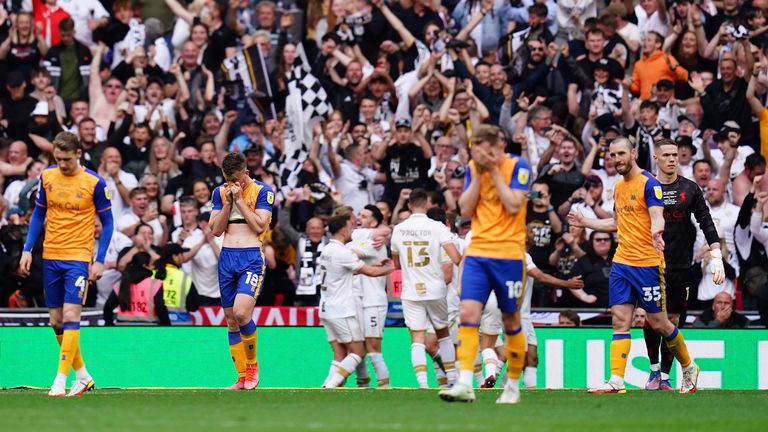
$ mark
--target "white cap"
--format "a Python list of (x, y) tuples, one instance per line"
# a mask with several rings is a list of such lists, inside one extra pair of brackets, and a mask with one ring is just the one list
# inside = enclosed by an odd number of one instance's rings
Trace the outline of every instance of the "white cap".
[(46, 101), (40, 101), (36, 104), (35, 108), (31, 114), (33, 116), (48, 116), (49, 112), (48, 102)]

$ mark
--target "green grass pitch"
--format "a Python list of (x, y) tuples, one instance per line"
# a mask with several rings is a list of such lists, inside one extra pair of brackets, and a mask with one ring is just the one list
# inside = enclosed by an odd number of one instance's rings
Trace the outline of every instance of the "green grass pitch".
[(514, 406), (494, 405), (499, 390), (476, 391), (477, 401), (472, 404), (446, 403), (438, 399), (436, 390), (312, 390), (263, 389), (250, 392), (232, 392), (221, 390), (96, 390), (76, 399), (48, 398), (43, 390), (0, 390), (0, 431), (207, 431), (230, 430), (279, 431), (461, 431), (676, 431), (765, 431), (768, 420), (768, 391), (700, 391), (696, 394), (682, 395), (671, 392), (648, 392), (637, 390), (619, 395), (591, 395), (579, 390), (543, 390), (523, 391), (521, 404)]

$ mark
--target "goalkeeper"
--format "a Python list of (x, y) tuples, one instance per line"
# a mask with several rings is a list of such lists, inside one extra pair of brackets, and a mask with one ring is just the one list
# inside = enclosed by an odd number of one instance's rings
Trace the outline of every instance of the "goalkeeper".
[[(714, 282), (719, 285), (724, 282), (724, 268), (719, 236), (702, 191), (696, 183), (678, 174), (677, 144), (669, 139), (661, 139), (656, 144), (654, 159), (658, 167), (656, 177), (662, 185), (664, 208), (663, 212), (666, 226), (663, 237), (666, 246), (664, 250), (666, 295), (666, 310), (670, 321), (679, 327), (684, 326), (689, 292), (694, 283), (691, 270), (693, 259), (693, 248), (697, 235), (697, 230), (691, 218), (693, 214), (710, 248), (710, 263)], [(661, 336), (652, 329), (646, 319), (644, 327), (644, 334), (651, 370), (646, 386), (646, 390), (673, 390), (668, 380), (674, 357), (666, 344), (662, 344)]]

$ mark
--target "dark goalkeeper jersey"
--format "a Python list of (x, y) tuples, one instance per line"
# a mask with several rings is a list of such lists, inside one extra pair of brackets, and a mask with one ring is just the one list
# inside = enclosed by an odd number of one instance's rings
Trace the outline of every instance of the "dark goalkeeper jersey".
[(665, 244), (664, 254), (666, 269), (683, 269), (690, 270), (693, 262), (693, 246), (698, 232), (691, 219), (691, 215), (693, 214), (705, 236), (708, 245), (720, 240), (701, 189), (696, 183), (679, 175), (676, 181), (670, 184), (662, 184), (664, 207), (665, 228), (663, 237)]

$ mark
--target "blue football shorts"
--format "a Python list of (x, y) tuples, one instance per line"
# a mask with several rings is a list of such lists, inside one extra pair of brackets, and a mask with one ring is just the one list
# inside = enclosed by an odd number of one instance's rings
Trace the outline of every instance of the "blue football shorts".
[(242, 294), (257, 298), (261, 290), (265, 269), (265, 260), (260, 248), (231, 248), (223, 247), (219, 256), (218, 277), (220, 289), (222, 306), (226, 308), (233, 307), (236, 295)]

